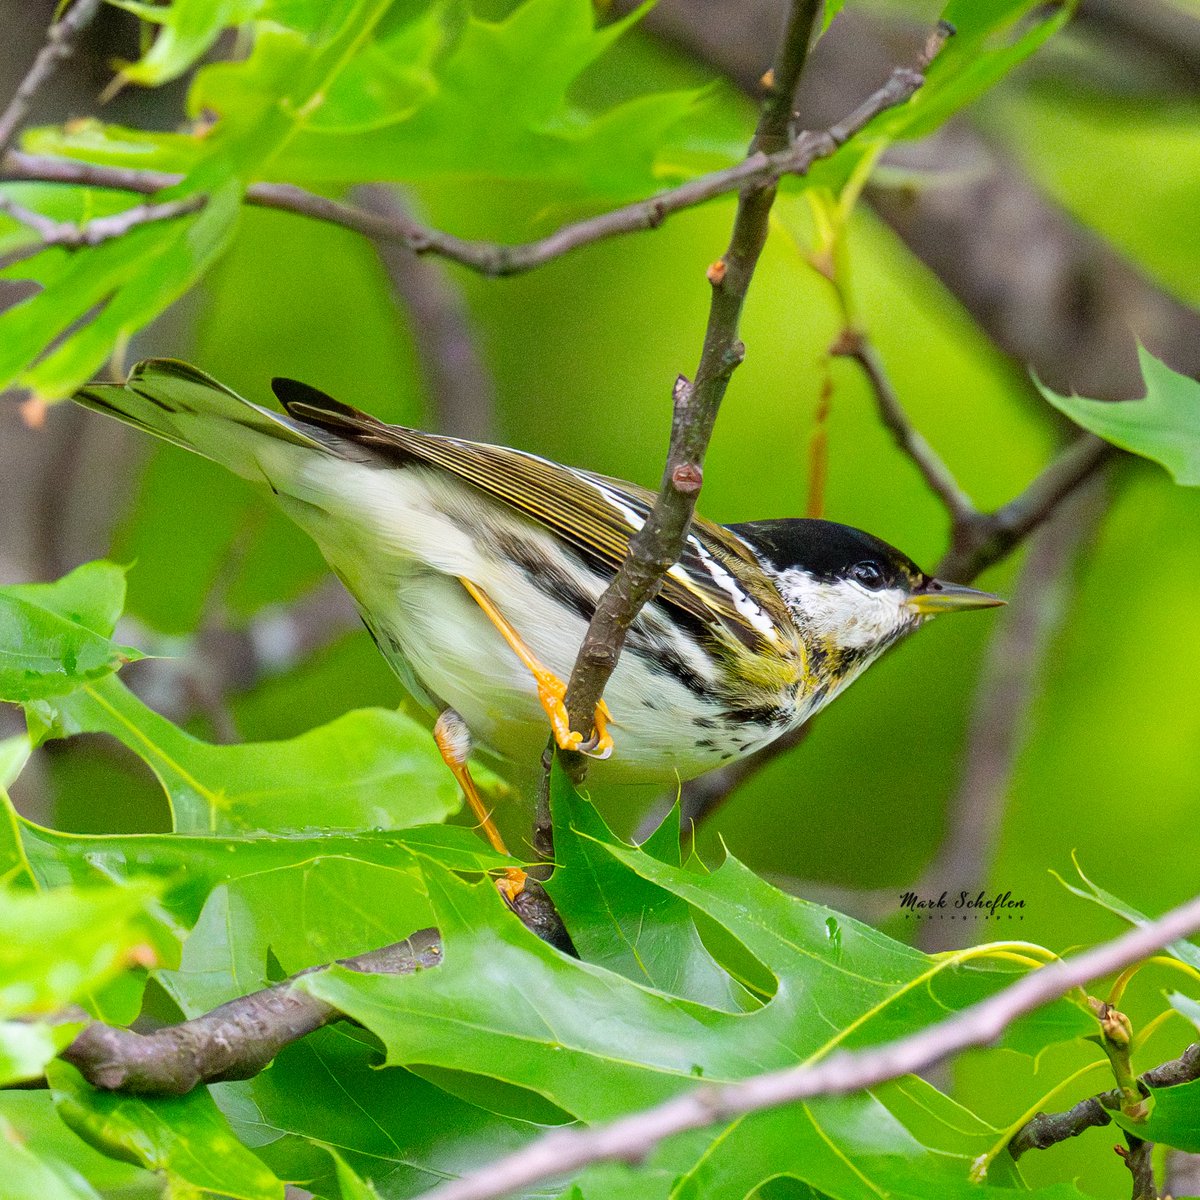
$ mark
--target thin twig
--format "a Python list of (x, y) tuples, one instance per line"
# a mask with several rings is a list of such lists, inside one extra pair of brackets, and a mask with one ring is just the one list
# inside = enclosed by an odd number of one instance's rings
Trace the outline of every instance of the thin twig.
[[(675, 418), (660, 491), (650, 515), (631, 540), (626, 559), (598, 604), (568, 683), (567, 704), (572, 728), (588, 734), (593, 714), (617, 662), (629, 627), (643, 606), (655, 595), (666, 572), (680, 555), (702, 483), (703, 462), (716, 417), (731, 376), (745, 354), (737, 332), (744, 300), (767, 233), (776, 177), (756, 175), (756, 185), (741, 192), (728, 250), (707, 272), (713, 292), (703, 348), (694, 384), (681, 379), (675, 393)], [(886, 84), (841, 122), (822, 135), (803, 134), (790, 148), (774, 149), (787, 142), (792, 98), (807, 57), (809, 40), (818, 7), (812, 0), (799, 0), (790, 7), (787, 28), (771, 75), (772, 89), (757, 128), (747, 163), (766, 153), (768, 162), (799, 153), (804, 146), (840, 146), (877, 114), (910, 98), (925, 80), (920, 71), (898, 68)]]
[(871, 386), (881, 421), (891, 434), (898, 447), (912, 460), (930, 489), (941, 501), (951, 519), (952, 527), (973, 520), (978, 514), (976, 507), (957, 481), (948, 466), (908, 418), (875, 347), (864, 330), (844, 329), (830, 350), (833, 355), (850, 359), (859, 365)]
[[(399, 242), (418, 255), (436, 254), (487, 276), (509, 276), (529, 271), (580, 247), (626, 233), (657, 228), (669, 215), (733, 192), (763, 193), (785, 175), (804, 175), (815, 161), (829, 156), (880, 113), (907, 101), (923, 83), (923, 75), (910, 69), (897, 69), (889, 80), (840, 123), (823, 132), (803, 132), (793, 142), (759, 147), (740, 164), (696, 178), (645, 200), (566, 225), (543, 238), (525, 243), (504, 244), (460, 238), (424, 225), (408, 216), (383, 216), (282, 183), (262, 182), (249, 185), (244, 197), (247, 204), (285, 211), (349, 228), (376, 240)], [(2, 159), (4, 180), (57, 182), (152, 194), (180, 182), (181, 175), (98, 165), (70, 159), (41, 157), (11, 150)], [(785, 130), (790, 110), (790, 97), (781, 107)]]
[(141, 204), (112, 215), (94, 218), (81, 224), (54, 220), (21, 205), (0, 193), (0, 210), (27, 226), (36, 234), (38, 240), (27, 247), (22, 247), (16, 256), (10, 254), (6, 260), (10, 262), (50, 246), (59, 246), (71, 250), (94, 246), (126, 235), (139, 226), (174, 219), (197, 212), (206, 204), (207, 196), (199, 194), (167, 202)]
[(77, 40), (82, 31), (93, 19), (100, 6), (101, 0), (77, 0), (62, 17), (50, 26), (46, 42), (0, 118), (0, 160), (12, 144), (28, 115), (36, 94), (54, 73), (60, 63), (72, 55)]
[(641, 1162), (664, 1138), (754, 1112), (805, 1099), (860, 1091), (928, 1068), (963, 1050), (995, 1041), (1015, 1020), (1079, 987), (1148, 957), (1173, 941), (1200, 930), (1200, 896), (1159, 918), (1079, 955), (1041, 967), (995, 995), (917, 1033), (877, 1046), (833, 1055), (818, 1062), (778, 1070), (721, 1086), (694, 1089), (659, 1105), (606, 1124), (559, 1129), (538, 1139), (526, 1148), (427, 1193), (426, 1200), (495, 1200), (553, 1177), (573, 1173), (593, 1163), (605, 1161)]
[[(1050, 463), (1019, 496), (992, 513), (977, 512), (959, 524), (950, 548), (934, 571), (942, 579), (968, 584), (986, 569), (1004, 560), (1022, 541), (1053, 514), (1059, 505), (1117, 453), (1114, 447), (1088, 433), (1076, 439)], [(804, 742), (813, 724), (811, 720), (752, 755), (730, 763), (684, 784), (681, 794), (681, 813), (685, 830), (700, 824), (722, 805), (736, 789), (777, 758)], [(649, 818), (642, 829), (653, 828)]]

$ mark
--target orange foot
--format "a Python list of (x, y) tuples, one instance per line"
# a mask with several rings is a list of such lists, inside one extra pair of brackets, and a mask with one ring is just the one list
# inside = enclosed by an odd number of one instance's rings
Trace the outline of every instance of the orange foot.
[(585, 742), (581, 733), (572, 730), (565, 706), (566, 685), (551, 672), (540, 666), (532, 671), (536, 682), (539, 700), (549, 719), (558, 746), (564, 750), (578, 751), (596, 759), (606, 759), (611, 755), (614, 745), (612, 737), (607, 733), (607, 727), (612, 715), (603, 699), (598, 703), (594, 716), (594, 727), (592, 737)]
[(514, 908), (517, 898), (524, 890), (528, 876), (526, 872), (518, 868), (507, 868), (503, 877), (496, 880), (496, 886), (498, 891), (510, 908)]

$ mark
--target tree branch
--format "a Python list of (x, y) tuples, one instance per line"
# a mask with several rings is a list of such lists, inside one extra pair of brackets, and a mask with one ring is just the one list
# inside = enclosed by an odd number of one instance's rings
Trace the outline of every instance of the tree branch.
[[(768, 230), (776, 176), (761, 176), (741, 193), (729, 246), (724, 256), (709, 268), (712, 297), (703, 348), (694, 384), (677, 380), (673, 427), (660, 491), (649, 517), (630, 541), (628, 556), (598, 604), (572, 672), (567, 693), (567, 707), (573, 730), (590, 731), (594, 712), (618, 660), (629, 626), (661, 585), (662, 578), (680, 556), (702, 483), (703, 461), (719, 408), (732, 374), (745, 353), (737, 335), (742, 306)], [(920, 71), (898, 68), (880, 89), (824, 134), (802, 134), (787, 150), (774, 149), (787, 141), (792, 98), (803, 69), (818, 5), (809, 0), (798, 0), (789, 11), (787, 26), (770, 78), (771, 90), (750, 148), (749, 164), (766, 152), (768, 163), (784, 155), (807, 155), (842, 144), (881, 111), (907, 100), (924, 82)]]
[[(84, 1029), (61, 1054), (96, 1088), (160, 1095), (183, 1095), (202, 1083), (249, 1078), (261, 1071), (283, 1047), (340, 1017), (340, 1012), (324, 1002), (292, 987), (291, 980), (231, 1001), (197, 1018), (147, 1034), (94, 1022)], [(435, 929), (424, 929), (398, 943), (361, 955), (339, 961), (338, 965), (366, 973), (406, 974), (437, 965), (441, 960), (440, 938)], [(299, 972), (294, 979), (325, 967)]]
[(832, 355), (850, 359), (858, 364), (871, 386), (881, 421), (893, 437), (896, 444), (914, 463), (929, 488), (941, 501), (951, 519), (952, 528), (969, 521), (978, 515), (975, 505), (958, 483), (950, 469), (920, 432), (912, 425), (887, 374), (880, 355), (866, 333), (860, 329), (844, 329), (831, 348)]
[(969, 583), (989, 567), (1002, 560), (1015, 546), (1047, 520), (1061, 502), (1118, 453), (1112, 445), (1091, 434), (1083, 434), (1072, 442), (1012, 501), (991, 513), (979, 513), (958, 527), (950, 548), (936, 568), (937, 575), (956, 582)]
[(73, 53), (76, 41), (82, 31), (91, 21), (100, 7), (101, 0), (78, 0), (49, 29), (46, 42), (38, 54), (31, 68), (19, 85), (13, 97), (0, 117), (0, 160), (12, 144), (27, 117), (36, 94), (54, 73), (60, 63)]
[[(342, 1016), (338, 1009), (292, 986), (296, 979), (328, 968), (324, 964), (298, 972), (286, 981), (230, 1001), (201, 1016), (145, 1034), (99, 1022), (90, 1023), (60, 1055), (75, 1066), (96, 1088), (157, 1095), (183, 1095), (201, 1084), (249, 1078), (259, 1073), (286, 1046)], [(436, 928), (426, 928), (399, 942), (333, 963), (363, 973), (401, 975), (436, 966), (443, 960), (440, 935)], [(575, 953), (561, 919), (543, 888), (531, 880), (513, 905), (517, 916), (531, 932), (565, 953)], [(87, 1019), (79, 1010), (63, 1014), (65, 1020)]]
[(167, 202), (142, 204), (112, 215), (94, 218), (82, 224), (58, 221), (31, 210), (0, 194), (0, 210), (27, 226), (37, 235), (38, 241), (6, 257), (6, 262), (11, 263), (49, 246), (61, 246), (70, 250), (93, 246), (121, 237), (142, 225), (174, 219), (196, 212), (206, 204), (207, 196), (199, 194)]
[[(1123, 1094), (1115, 1088), (1081, 1101), (1070, 1109), (1060, 1113), (1038, 1113), (1014, 1134), (1007, 1147), (1015, 1160), (1031, 1149), (1044, 1149), (1079, 1135), (1090, 1128), (1111, 1124), (1111, 1113), (1120, 1110)], [(1177, 1058), (1145, 1072), (1137, 1080), (1144, 1089), (1177, 1086), (1200, 1078), (1200, 1043), (1193, 1043)]]
[(1146, 958), (1173, 941), (1200, 931), (1200, 896), (1161, 917), (1086, 952), (1042, 967), (991, 997), (921, 1031), (883, 1045), (834, 1054), (823, 1060), (758, 1075), (736, 1083), (691, 1090), (662, 1104), (601, 1125), (560, 1129), (541, 1137), (526, 1148), (429, 1192), (425, 1200), (494, 1200), (558, 1175), (574, 1172), (593, 1163), (607, 1161), (641, 1162), (664, 1138), (760, 1110), (810, 1098), (857, 1092), (906, 1075), (924, 1071), (961, 1050), (992, 1043), (1017, 1019), (1080, 986)]
[[(732, 192), (763, 196), (785, 175), (804, 175), (815, 161), (829, 156), (880, 113), (907, 101), (924, 81), (920, 72), (897, 68), (888, 81), (844, 119), (823, 132), (804, 132), (788, 144), (786, 131), (791, 93), (775, 107), (782, 115), (783, 132), (755, 142), (751, 154), (739, 164), (686, 182), (648, 199), (566, 225), (546, 237), (525, 243), (504, 244), (460, 238), (424, 225), (406, 214), (379, 214), (315, 194), (291, 184), (264, 182), (250, 184), (244, 197), (247, 204), (289, 212), (342, 226), (381, 242), (398, 242), (418, 255), (435, 254), (487, 276), (509, 276), (532, 270), (573, 250), (625, 233), (656, 228), (670, 215)], [(10, 149), (2, 160), (4, 180), (53, 182), (152, 194), (179, 183), (182, 175), (99, 165), (71, 159), (41, 157)], [(775, 73), (775, 94), (782, 96), (788, 72), (782, 68)], [(725, 291), (728, 297), (734, 294), (736, 278)], [(818, 0), (804, 0), (804, 8), (815, 7)]]

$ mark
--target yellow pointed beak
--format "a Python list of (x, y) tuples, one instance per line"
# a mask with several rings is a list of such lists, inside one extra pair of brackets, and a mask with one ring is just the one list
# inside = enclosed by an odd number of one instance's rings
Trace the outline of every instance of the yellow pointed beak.
[(1003, 606), (1007, 602), (994, 594), (965, 586), (934, 579), (930, 581), (922, 590), (910, 596), (907, 602), (909, 607), (921, 616), (930, 616), (946, 612)]

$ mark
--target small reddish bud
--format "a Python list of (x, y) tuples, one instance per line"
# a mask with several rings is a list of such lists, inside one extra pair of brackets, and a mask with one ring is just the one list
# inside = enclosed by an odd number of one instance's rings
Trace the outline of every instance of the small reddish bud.
[(830, 355), (834, 357), (846, 357), (858, 354), (862, 348), (862, 338), (858, 331), (847, 327), (840, 330), (837, 336), (829, 348)]
[(714, 286), (719, 286), (723, 281), (726, 271), (726, 265), (723, 258), (715, 261), (707, 268), (706, 275), (709, 282)]
[(775, 78), (773, 68), (769, 68), (760, 78), (760, 84), (765, 91), (769, 92), (773, 90), (775, 82)]
[(19, 408), (20, 415), (25, 425), (31, 429), (41, 429), (45, 425), (47, 406), (45, 400), (38, 396), (30, 396)]
[(695, 494), (701, 489), (703, 478), (701, 467), (692, 463), (685, 463), (677, 466), (673, 469), (671, 477), (674, 487), (681, 493), (689, 495)]

